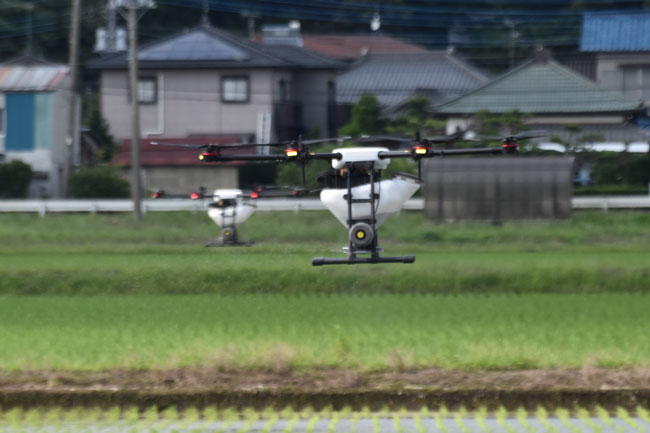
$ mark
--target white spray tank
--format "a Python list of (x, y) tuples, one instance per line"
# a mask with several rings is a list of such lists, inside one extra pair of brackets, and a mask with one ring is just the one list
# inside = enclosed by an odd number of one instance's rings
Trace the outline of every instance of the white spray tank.
[(255, 211), (255, 204), (245, 197), (240, 189), (215, 189), (213, 197), (213, 202), (209, 204), (208, 215), (220, 228), (229, 227), (235, 228), (247, 220)]
[[(415, 177), (399, 174), (394, 174), (393, 179), (375, 182), (374, 188), (379, 197), (376, 201), (375, 219), (377, 228), (389, 217), (399, 211), (402, 207), (420, 187), (421, 181)], [(389, 149), (379, 148), (351, 148), (333, 149), (334, 153), (341, 153), (342, 157), (340, 160), (332, 159), (332, 167), (336, 170), (344, 168), (348, 162), (357, 162), (374, 161), (373, 168), (379, 170), (386, 169), (390, 161), (388, 158), (378, 159), (378, 153)], [(323, 189), (319, 197), (323, 203), (344, 226), (348, 228), (348, 202), (344, 197), (348, 192), (347, 188)], [(352, 215), (354, 219), (370, 219), (372, 215), (370, 203), (352, 203)], [(370, 199), (371, 189), (369, 183), (351, 188), (352, 199)]]

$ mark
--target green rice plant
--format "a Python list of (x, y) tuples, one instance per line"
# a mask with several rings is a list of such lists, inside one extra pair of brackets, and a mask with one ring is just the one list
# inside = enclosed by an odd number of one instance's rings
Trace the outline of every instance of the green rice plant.
[(299, 420), (300, 419), (298, 415), (294, 413), (294, 415), (290, 418), (288, 423), (286, 427), (283, 429), (283, 433), (292, 433), (294, 428), (296, 424)]
[(647, 409), (642, 406), (637, 406), (636, 409), (636, 415), (646, 423), (650, 423), (650, 413)]
[[(257, 422), (259, 420), (260, 416), (259, 412), (254, 409), (255, 408), (249, 407), (247, 407), (242, 411), (241, 416), (244, 420), (250, 421), (253, 423)], [(295, 412), (292, 411), (291, 416), (294, 416)]]
[(313, 417), (315, 412), (314, 408), (310, 405), (307, 405), (301, 409), (300, 412), (300, 417), (303, 419), (310, 419)]
[(270, 432), (279, 419), (279, 417), (276, 413), (276, 415), (270, 415), (265, 417), (266, 421), (260, 432), (261, 433), (270, 433)]
[(401, 416), (398, 414), (394, 414), (392, 418), (394, 427), (396, 432), (399, 433), (404, 433), (404, 428), (402, 425), (401, 420)]
[(178, 421), (179, 419), (179, 414), (177, 408), (174, 406), (170, 406), (166, 408), (160, 413), (160, 417), (162, 420), (171, 421)]
[(549, 415), (547, 410), (542, 406), (538, 406), (535, 412), (536, 416), (540, 422), (544, 426), (546, 433), (557, 433), (557, 428), (549, 422), (548, 417)]
[(567, 427), (572, 433), (582, 433), (582, 430), (570, 421), (570, 413), (567, 409), (563, 408), (558, 408), (555, 412), (556, 417), (561, 421), (563, 425)]
[(31, 425), (37, 426), (41, 425), (42, 419), (42, 414), (40, 410), (35, 408), (31, 408), (24, 412), (23, 419), (26, 424)]
[(630, 415), (626, 409), (622, 407), (617, 407), (616, 412), (616, 417), (620, 419), (635, 430), (640, 433), (643, 431), (643, 427), (634, 419)]
[(24, 418), (24, 413), (23, 409), (19, 407), (17, 407), (4, 411), (0, 411), (0, 425), (5, 425), (14, 430), (18, 430)]
[(502, 428), (508, 433), (515, 433), (516, 431), (513, 426), (509, 423), (507, 421), (509, 414), (508, 410), (504, 406), (499, 406), (495, 413), (495, 415), (498, 425)]
[(293, 418), (296, 413), (292, 405), (286, 405), (280, 412), (280, 417), (284, 419), (289, 419)]
[(142, 420), (150, 424), (152, 424), (158, 421), (159, 419), (159, 412), (157, 407), (155, 406), (150, 406), (142, 412), (141, 416)]
[(358, 433), (358, 425), (361, 418), (361, 413), (356, 411), (352, 413), (351, 418), (351, 427), (349, 433)]
[(426, 433), (426, 428), (422, 420), (423, 416), (419, 413), (418, 413), (414, 415), (414, 422), (416, 430), (419, 433)]
[(218, 420), (219, 418), (219, 413), (216, 407), (212, 406), (209, 406), (202, 409), (201, 418), (209, 422), (213, 422)]
[(595, 409), (596, 416), (604, 423), (611, 428), (615, 428), (616, 426), (615, 422), (611, 417), (609, 413), (606, 409), (601, 406), (597, 405)]
[(436, 427), (441, 433), (447, 433), (448, 431), (443, 421), (448, 415), (448, 413), (447, 409), (444, 405), (440, 407), (438, 411), (434, 412), (433, 416), (435, 421)]
[(487, 408), (484, 406), (480, 407), (474, 411), (474, 417), (476, 421), (482, 432), (489, 433), (491, 432), (491, 430), (487, 425), (485, 421), (487, 416)]
[(465, 407), (462, 405), (459, 409), (454, 412), (453, 416), (456, 423), (460, 429), (462, 433), (470, 433), (469, 429), (468, 428), (465, 424), (464, 422), (467, 417), (467, 411)]
[(192, 406), (188, 407), (183, 410), (182, 418), (186, 420), (191, 423), (196, 422), (200, 419), (200, 415), (199, 411), (196, 407)]
[(335, 411), (332, 415), (328, 424), (327, 433), (334, 433), (338, 424), (340, 420), (340, 413)]
[(372, 428), (372, 433), (381, 433), (380, 420), (379, 415), (375, 413), (371, 416)]
[(589, 411), (583, 408), (578, 408), (576, 411), (578, 419), (579, 419), (586, 425), (595, 433), (602, 433), (603, 429), (601, 425), (594, 422)]
[(520, 406), (515, 412), (515, 417), (518, 421), (523, 427), (527, 433), (536, 433), (537, 429), (534, 428), (530, 423), (528, 419), (528, 411), (524, 407)]
[(318, 422), (319, 422), (320, 418), (320, 417), (317, 412), (311, 416), (311, 417), (308, 422), (306, 428), (305, 433), (314, 433), (315, 427)]
[(133, 424), (137, 423), (140, 419), (140, 415), (139, 410), (137, 407), (133, 406), (127, 408), (122, 411), (122, 417), (124, 421), (128, 424)]

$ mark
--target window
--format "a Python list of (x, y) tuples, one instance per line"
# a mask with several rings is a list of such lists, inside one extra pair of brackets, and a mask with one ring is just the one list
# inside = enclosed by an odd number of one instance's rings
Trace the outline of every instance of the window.
[(282, 103), (286, 103), (288, 100), (288, 91), (287, 84), (286, 80), (282, 79), (283, 80), (280, 80), (278, 84), (279, 86), (279, 102)]
[(331, 80), (327, 82), (327, 92), (328, 104), (335, 104), (336, 100), (336, 86), (335, 82)]
[(137, 92), (138, 102), (142, 104), (155, 104), (157, 101), (157, 81), (155, 77), (140, 77), (138, 81), (138, 87)]
[(248, 77), (222, 77), (221, 85), (222, 99), (223, 102), (249, 102), (249, 82)]

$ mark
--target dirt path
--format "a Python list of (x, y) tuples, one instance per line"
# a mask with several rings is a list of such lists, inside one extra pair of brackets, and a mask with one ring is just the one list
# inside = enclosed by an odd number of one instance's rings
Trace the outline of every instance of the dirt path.
[(316, 409), (328, 406), (338, 409), (348, 406), (358, 409), (367, 406), (374, 410), (384, 407), (418, 409), (425, 405), (432, 408), (444, 405), (451, 409), (463, 406), (467, 409), (505, 407), (512, 410), (522, 407), (533, 409), (540, 405), (548, 408), (581, 406), (587, 408), (602, 407), (650, 408), (650, 368), (616, 369), (585, 368), (569, 369), (502, 371), (451, 371), (439, 369), (426, 369), (388, 372), (362, 372), (346, 370), (282, 371), (221, 371), (209, 369), (183, 369), (148, 371), (120, 370), (100, 372), (25, 371), (0, 373), (0, 407), (70, 406), (135, 406), (146, 408), (151, 406), (204, 407), (208, 405), (247, 407), (284, 407), (288, 405), (298, 408), (310, 406)]
[(433, 369), (368, 372), (336, 369), (318, 370), (246, 371), (225, 371), (203, 368), (188, 368), (164, 370), (115, 370), (99, 372), (35, 371), (0, 371), (0, 391), (35, 390), (51, 391), (90, 390), (129, 391), (177, 391), (194, 390), (238, 392), (257, 391), (288, 391), (301, 393), (435, 390), (439, 391), (478, 390), (544, 391), (551, 390), (580, 390), (589, 391), (650, 389), (650, 368), (611, 369), (597, 368), (498, 371), (468, 371)]

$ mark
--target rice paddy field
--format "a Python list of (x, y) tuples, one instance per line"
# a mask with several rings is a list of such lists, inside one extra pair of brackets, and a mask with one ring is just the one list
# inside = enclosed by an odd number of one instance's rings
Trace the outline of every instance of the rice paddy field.
[(388, 221), (380, 232), (387, 254), (415, 253), (417, 257), (414, 265), (390, 264), (357, 266), (311, 267), (310, 258), (317, 255), (337, 256), (347, 234), (337, 221), (324, 212), (258, 213), (241, 230), (240, 237), (256, 240), (254, 247), (214, 248), (202, 247), (218, 230), (203, 213), (151, 213), (137, 226), (128, 214), (94, 215), (0, 215), (0, 370), (50, 369), (95, 371), (116, 368), (154, 369), (194, 366), (228, 368), (347, 368), (365, 370), (416, 367), (475, 369), (650, 366), (650, 295), (650, 215), (645, 213), (580, 213), (570, 221), (514, 223), (497, 226), (482, 224), (434, 224), (415, 213), (403, 213)]
[(600, 407), (590, 411), (577, 407), (572, 410), (560, 409), (550, 412), (541, 407), (530, 412), (522, 408), (512, 411), (501, 408), (489, 413), (484, 407), (475, 411), (459, 410), (451, 412), (443, 407), (432, 412), (425, 407), (418, 411), (371, 411), (368, 407), (356, 412), (347, 407), (337, 412), (327, 408), (320, 411), (309, 410), (295, 411), (289, 407), (282, 410), (257, 411), (250, 409), (239, 410), (228, 408), (221, 410), (211, 407), (200, 410), (189, 408), (180, 412), (174, 407), (160, 411), (155, 406), (143, 411), (133, 408), (114, 408), (106, 410), (91, 409), (73, 410), (50, 409), (46, 410), (33, 410), (12, 409), (0, 414), (0, 432), (101, 432), (105, 433), (138, 432), (166, 432), (293, 433), (419, 433), (430, 432), (453, 433), (541, 433), (545, 432), (562, 433), (592, 432), (603, 433), (636, 433), (650, 430), (650, 417), (646, 409), (640, 407), (632, 412), (619, 407), (613, 414)]
[[(580, 409), (578, 401), (565, 411), (520, 409), (443, 410), (438, 406), (420, 411), (363, 411), (358, 403), (351, 409), (302, 409), (291, 412), (198, 407), (194, 409), (109, 407), (68, 410), (8, 404), (2, 393), (8, 390), (63, 389), (79, 386), (111, 389), (110, 375), (128, 374), (129, 378), (155, 371), (163, 375), (197, 371), (239, 376), (271, 372), (282, 380), (334, 371), (346, 376), (427, 371), (464, 376), (494, 372), (565, 371), (565, 378), (596, 370), (589, 387), (600, 390), (599, 374), (638, 372), (625, 386), (650, 386), (650, 229), (650, 214), (639, 212), (583, 212), (566, 221), (491, 224), (471, 223), (438, 224), (425, 220), (420, 213), (404, 212), (387, 221), (380, 231), (380, 243), (387, 255), (416, 254), (415, 264), (311, 267), (312, 256), (338, 257), (347, 232), (332, 216), (323, 212), (258, 213), (240, 229), (240, 239), (256, 241), (252, 247), (204, 248), (204, 244), (220, 232), (203, 213), (150, 213), (137, 225), (128, 214), (0, 215), (0, 432), (37, 431), (92, 431), (339, 432), (512, 432), (643, 431), (648, 428), (647, 405)], [(412, 379), (410, 385), (434, 390), (441, 385)], [(560, 378), (549, 387), (565, 386)]]

